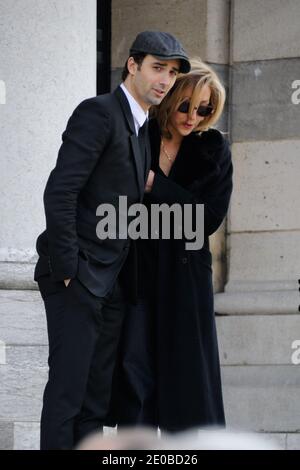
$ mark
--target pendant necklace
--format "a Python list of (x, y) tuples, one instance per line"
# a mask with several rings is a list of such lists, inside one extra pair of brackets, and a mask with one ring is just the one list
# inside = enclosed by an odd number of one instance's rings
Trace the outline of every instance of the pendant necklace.
[(167, 151), (165, 148), (163, 141), (163, 140), (162, 138), (161, 145), (163, 152), (167, 158), (170, 162), (174, 162), (174, 161), (176, 157), (172, 157)]

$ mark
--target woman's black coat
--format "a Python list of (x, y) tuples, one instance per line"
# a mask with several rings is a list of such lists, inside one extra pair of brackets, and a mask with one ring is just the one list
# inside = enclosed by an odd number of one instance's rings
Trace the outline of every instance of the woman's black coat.
[[(225, 425), (213, 299), (212, 274), (212, 258), (209, 248), (208, 236), (215, 232), (222, 222), (227, 212), (232, 190), (232, 163), (228, 142), (219, 131), (212, 129), (199, 135), (193, 134), (184, 138), (175, 162), (167, 178), (159, 168), (159, 158), (161, 137), (156, 121), (151, 120), (149, 126), (152, 155), (152, 168), (156, 174), (151, 193), (145, 197), (145, 204), (157, 203), (204, 204), (205, 234), (205, 241), (202, 249), (194, 251), (185, 249), (185, 240), (148, 240), (138, 241), (140, 294), (153, 306), (156, 327), (149, 334), (154, 335), (152, 342), (155, 352), (155, 398), (157, 409), (157, 424), (161, 429), (180, 430), (195, 426), (214, 425)], [(128, 424), (126, 396), (129, 381), (136, 380), (129, 376), (137, 365), (126, 359), (126, 341), (135, 341), (139, 332), (135, 330), (135, 324), (130, 325), (130, 315), (125, 323), (118, 362), (115, 375), (111, 409), (112, 423), (116, 422)]]

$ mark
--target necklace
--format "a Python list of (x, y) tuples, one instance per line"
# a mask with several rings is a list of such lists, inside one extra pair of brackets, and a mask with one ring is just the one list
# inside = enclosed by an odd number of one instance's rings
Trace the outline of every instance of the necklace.
[(162, 149), (164, 154), (165, 154), (167, 158), (170, 162), (174, 162), (174, 161), (176, 157), (177, 156), (173, 157), (166, 151), (163, 141), (163, 140), (162, 138), (161, 145)]

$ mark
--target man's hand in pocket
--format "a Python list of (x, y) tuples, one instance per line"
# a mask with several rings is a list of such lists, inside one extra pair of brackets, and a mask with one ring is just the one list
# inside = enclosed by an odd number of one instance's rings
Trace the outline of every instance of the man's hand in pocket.
[(66, 287), (67, 287), (71, 280), (72, 279), (67, 279), (65, 280), (64, 281)]

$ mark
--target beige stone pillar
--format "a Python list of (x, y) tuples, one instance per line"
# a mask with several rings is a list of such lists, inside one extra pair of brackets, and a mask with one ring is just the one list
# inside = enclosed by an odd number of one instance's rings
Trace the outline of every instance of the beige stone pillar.
[(300, 172), (300, 104), (293, 103), (292, 96), (295, 91), (293, 84), (300, 76), (300, 32), (297, 19), (300, 14), (300, 3), (296, 0), (290, 0), (284, 3), (279, 0), (250, 1), (240, 0), (232, 2), (231, 43), (231, 67), (230, 86), (231, 92), (230, 115), (230, 128), (234, 167), (234, 186), (228, 227), (229, 231), (228, 243), (229, 275), (224, 295), (216, 296), (216, 310), (221, 313), (258, 313), (262, 314), (281, 313), (295, 314), (298, 310), (298, 279), (300, 275), (300, 186), (298, 181)]
[(27, 0), (23, 2), (0, 2), (0, 34), (1, 38), (0, 59), (0, 131), (1, 153), (0, 168), (1, 180), (0, 195), (1, 203), (0, 212), (1, 218), (0, 241), (0, 288), (32, 288), (36, 286), (33, 280), (33, 269), (36, 258), (35, 241), (38, 235), (45, 227), (43, 200), (43, 191), (50, 171), (54, 167), (61, 142), (61, 135), (73, 110), (83, 99), (96, 94), (96, 0), (55, 0), (51, 1)]
[(300, 187), (299, 183), (300, 165), (300, 105), (295, 97), (295, 85), (300, 78), (300, 32), (299, 28), (300, 4), (298, 0), (250, 0), (232, 0), (230, 55), (230, 127), (234, 168), (234, 189), (229, 217), (227, 246), (229, 263), (228, 280), (224, 292), (215, 295), (215, 311), (226, 316), (217, 319), (223, 380), (225, 408), (228, 426), (266, 432), (270, 432), (282, 448), (293, 449), (300, 448), (299, 419), (299, 402), (300, 368), (293, 360), (296, 341), (300, 339), (300, 328), (298, 280), (300, 276)]

